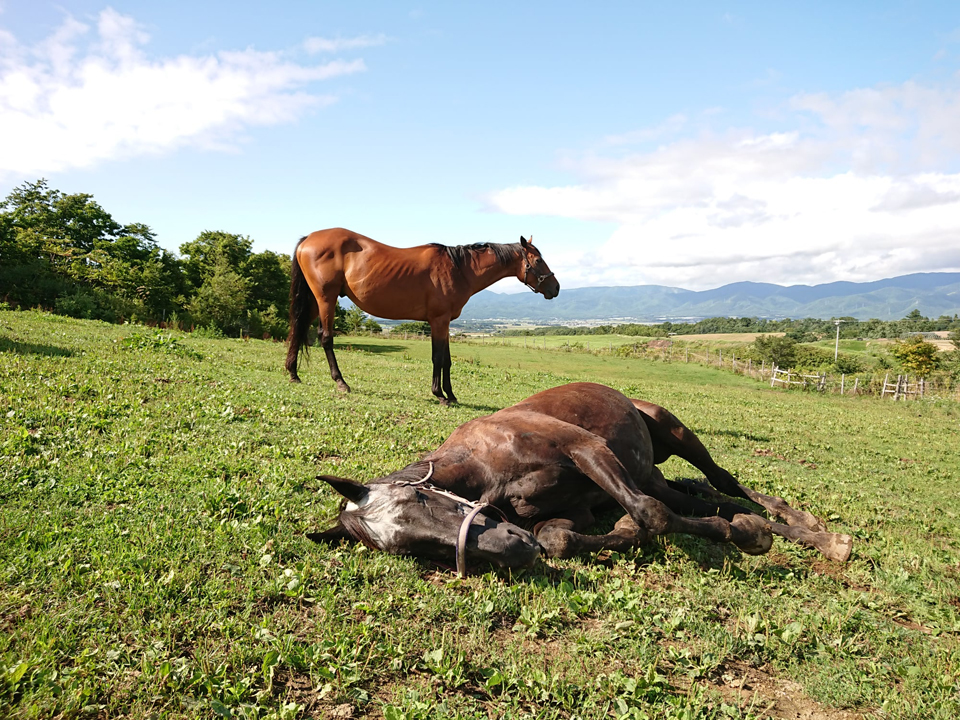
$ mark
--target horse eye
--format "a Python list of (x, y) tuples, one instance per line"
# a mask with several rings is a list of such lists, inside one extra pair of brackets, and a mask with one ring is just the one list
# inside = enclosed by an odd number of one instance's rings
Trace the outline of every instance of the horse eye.
[(425, 505), (427, 501), (426, 495), (419, 491), (415, 491), (416, 499), (419, 504)]

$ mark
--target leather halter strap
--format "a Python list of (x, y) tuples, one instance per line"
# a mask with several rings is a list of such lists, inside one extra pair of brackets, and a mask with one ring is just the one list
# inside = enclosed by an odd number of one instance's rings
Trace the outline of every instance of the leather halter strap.
[[(534, 292), (538, 292), (542, 283), (556, 275), (552, 272), (542, 275), (537, 275), (534, 271), (534, 267), (529, 261), (528, 257), (524, 255), (525, 271), (523, 283)], [(527, 278), (531, 273), (538, 282), (535, 286), (528, 282)]]
[(460, 578), (465, 578), (467, 574), (466, 557), (466, 544), (469, 533), (469, 529), (477, 515), (488, 509), (493, 509), (505, 522), (509, 522), (504, 513), (497, 507), (487, 503), (476, 503), (447, 490), (440, 488), (428, 483), (434, 472), (434, 463), (429, 460), (429, 468), (425, 477), (412, 482), (398, 481), (393, 484), (404, 486), (420, 487), (424, 490), (456, 501), (471, 508), (462, 521), (458, 531), (456, 546), (456, 561), (457, 573)]

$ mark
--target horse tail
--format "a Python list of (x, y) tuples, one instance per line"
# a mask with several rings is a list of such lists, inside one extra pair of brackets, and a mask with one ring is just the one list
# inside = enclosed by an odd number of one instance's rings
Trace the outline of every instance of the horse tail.
[(292, 258), (290, 296), (289, 331), (287, 342), (289, 346), (286, 362), (286, 368), (291, 375), (291, 379), (297, 379), (297, 365), (298, 357), (301, 353), (306, 356), (308, 352), (307, 336), (314, 317), (313, 311), (316, 301), (307, 283), (297, 256), (297, 250), (307, 236), (303, 236), (297, 243)]

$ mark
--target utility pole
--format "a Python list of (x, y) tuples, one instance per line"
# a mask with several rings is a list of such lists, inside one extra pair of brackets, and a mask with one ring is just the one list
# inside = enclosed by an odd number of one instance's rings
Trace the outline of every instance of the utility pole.
[(839, 339), (840, 325), (843, 321), (839, 319), (834, 320), (836, 327), (835, 357), (834, 358), (835, 364), (838, 358)]

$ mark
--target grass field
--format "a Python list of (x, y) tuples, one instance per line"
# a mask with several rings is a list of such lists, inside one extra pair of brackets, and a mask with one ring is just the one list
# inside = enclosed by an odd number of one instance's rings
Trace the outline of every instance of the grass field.
[[(196, 337), (25, 312), (0, 311), (0, 718), (303, 718), (737, 718), (954, 718), (960, 715), (960, 407), (949, 401), (906, 402), (779, 392), (750, 379), (698, 365), (455, 343), (453, 381), (461, 406), (442, 408), (429, 395), (429, 343), (380, 338), (338, 338), (338, 356), (353, 394), (336, 394), (320, 352), (302, 369), (303, 385), (286, 381), (283, 344)], [(565, 381), (591, 379), (667, 406), (696, 431), (721, 463), (746, 483), (827, 518), (831, 529), (855, 536), (852, 562), (840, 566), (778, 539), (768, 556), (748, 557), (731, 548), (683, 536), (661, 538), (641, 551), (548, 562), (514, 575), (492, 572), (460, 580), (448, 570), (359, 548), (317, 546), (303, 536), (333, 519), (338, 501), (312, 478), (320, 472), (368, 480), (415, 460), (463, 422)], [(673, 459), (664, 468), (668, 477), (694, 477), (694, 470)]]
[[(524, 337), (520, 336), (497, 336), (488, 340), (492, 343), (511, 345), (531, 349), (543, 347), (557, 349), (569, 346), (594, 350), (601, 350), (639, 343), (644, 344), (656, 338), (613, 334), (603, 335), (548, 335)], [(673, 335), (668, 339), (699, 345), (745, 345), (754, 341), (761, 333), (717, 333), (708, 334)], [(785, 333), (768, 333), (775, 336), (783, 336)]]

